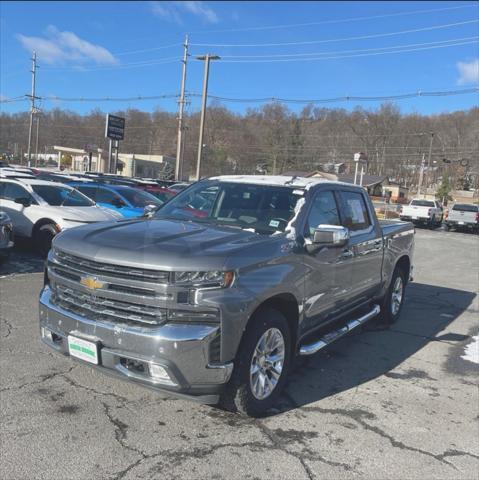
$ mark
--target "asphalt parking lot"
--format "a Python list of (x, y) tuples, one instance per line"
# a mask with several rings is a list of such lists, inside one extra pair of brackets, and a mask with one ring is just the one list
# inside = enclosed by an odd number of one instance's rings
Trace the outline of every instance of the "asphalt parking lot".
[(278, 409), (261, 419), (248, 419), (207, 406), (170, 398), (98, 373), (87, 366), (54, 354), (38, 340), (37, 299), (42, 282), (42, 261), (25, 249), (16, 251), (10, 261), (0, 269), (0, 380), (0, 410), (1, 414), (0, 477), (4, 479), (187, 479), (194, 478), (231, 479), (316, 479), (349, 478), (388, 479), (479, 479), (479, 388), (479, 352), (474, 337), (478, 336), (479, 239), (478, 235), (418, 229), (416, 238), (414, 282), (409, 285), (401, 320), (389, 330), (373, 325), (340, 341), (299, 365), (293, 374)]

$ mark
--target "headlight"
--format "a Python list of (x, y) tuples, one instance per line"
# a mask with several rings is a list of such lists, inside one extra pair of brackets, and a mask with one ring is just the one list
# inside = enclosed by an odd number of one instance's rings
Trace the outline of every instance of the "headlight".
[(175, 283), (182, 285), (189, 285), (206, 287), (211, 286), (216, 286), (226, 288), (230, 287), (232, 285), (234, 278), (234, 272), (230, 271), (225, 272), (221, 271), (198, 271), (194, 272), (175, 272)]

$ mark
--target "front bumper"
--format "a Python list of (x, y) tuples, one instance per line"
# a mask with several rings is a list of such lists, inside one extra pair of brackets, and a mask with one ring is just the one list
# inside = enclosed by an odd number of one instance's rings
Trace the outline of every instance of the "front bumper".
[[(233, 363), (211, 365), (208, 363), (210, 342), (219, 334), (219, 325), (185, 324), (169, 323), (156, 327), (133, 326), (93, 321), (66, 311), (51, 303), (51, 289), (47, 286), (41, 291), (39, 308), (40, 312), (40, 329), (42, 341), (59, 353), (69, 355), (67, 336), (71, 335), (97, 344), (99, 348), (99, 365), (86, 364), (98, 368), (106, 373), (139, 383), (145, 386), (180, 396), (184, 396), (204, 403), (217, 404), (222, 389), (229, 379), (233, 370)], [(131, 367), (134, 365), (147, 365), (155, 364), (163, 367), (168, 372), (169, 380), (159, 380), (149, 375), (148, 368), (144, 371)]]

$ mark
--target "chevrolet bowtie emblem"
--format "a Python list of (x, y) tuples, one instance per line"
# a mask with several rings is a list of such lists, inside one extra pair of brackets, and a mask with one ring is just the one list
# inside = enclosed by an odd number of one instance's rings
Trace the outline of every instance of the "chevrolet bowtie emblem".
[(104, 287), (105, 283), (100, 281), (95, 277), (82, 277), (80, 281), (80, 283), (86, 287), (91, 290), (95, 290)]

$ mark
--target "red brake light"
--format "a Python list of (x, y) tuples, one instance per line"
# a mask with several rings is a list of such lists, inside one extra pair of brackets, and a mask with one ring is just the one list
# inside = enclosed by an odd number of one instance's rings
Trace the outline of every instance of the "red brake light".
[(476, 221), (479, 222), (479, 212), (477, 213), (476, 214)]
[(428, 216), (430, 216), (432, 211), (431, 207), (429, 210), (428, 208)]

